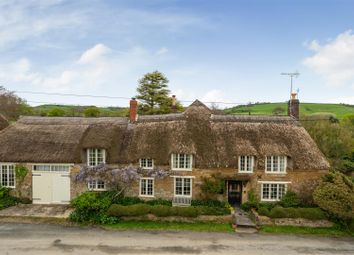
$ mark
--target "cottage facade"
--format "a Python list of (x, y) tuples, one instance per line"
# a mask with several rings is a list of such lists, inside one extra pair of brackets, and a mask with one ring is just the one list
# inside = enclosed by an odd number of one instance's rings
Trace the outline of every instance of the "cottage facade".
[[(130, 188), (128, 195), (149, 199), (158, 198), (171, 199), (177, 203), (187, 203), (192, 199), (200, 199), (206, 196), (200, 189), (203, 177), (209, 177), (215, 173), (219, 173), (225, 181), (225, 193), (218, 195), (218, 199), (225, 199), (232, 203), (241, 203), (247, 201), (249, 191), (253, 189), (262, 201), (277, 201), (289, 189), (304, 193), (311, 191), (322, 175), (327, 173), (329, 164), (312, 139), (294, 116), (255, 116), (217, 115), (197, 100), (183, 112), (163, 115), (136, 116), (137, 102), (132, 99), (130, 107), (130, 117), (95, 118), (39, 117), (22, 117), (19, 121), (0, 132), (0, 181), (3, 186), (11, 187), (16, 195), (32, 199), (34, 203), (67, 203), (79, 194), (88, 190), (105, 190), (105, 183), (101, 180), (94, 180), (86, 184), (74, 183), (73, 178), (83, 165), (94, 166), (101, 163), (114, 167), (132, 164), (146, 169), (158, 167), (170, 172), (169, 176), (162, 179), (143, 178)], [(22, 179), (17, 178), (15, 168), (19, 165), (25, 166), (29, 173)], [(288, 106), (298, 107), (295, 101)]]

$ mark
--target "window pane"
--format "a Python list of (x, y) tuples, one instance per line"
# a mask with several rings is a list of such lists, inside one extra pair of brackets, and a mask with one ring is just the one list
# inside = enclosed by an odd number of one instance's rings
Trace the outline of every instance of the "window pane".
[(273, 156), (273, 172), (279, 171), (278, 170), (279, 165), (278, 167), (278, 161), (279, 157), (277, 156)]
[(269, 199), (269, 184), (262, 184), (262, 199)]
[(144, 179), (139, 180), (141, 181), (141, 193), (140, 191), (141, 195), (146, 195), (146, 191), (145, 193), (146, 189), (146, 180)]
[(279, 166), (279, 170), (280, 172), (284, 172), (285, 170), (285, 158), (286, 157), (282, 156), (280, 157), (279, 158), (279, 162), (280, 160)]
[(279, 184), (279, 194), (278, 198), (279, 200), (283, 197), (286, 192), (286, 184)]
[(153, 160), (151, 159), (147, 159), (147, 166), (148, 168), (152, 168), (153, 166)]
[(179, 168), (185, 168), (185, 155), (183, 154), (179, 154)]
[(271, 184), (271, 186), (270, 199), (272, 199), (276, 200), (278, 196), (278, 185), (276, 184)]
[(189, 196), (191, 193), (191, 179), (189, 178), (184, 178), (184, 184), (183, 191), (183, 195)]
[(173, 168), (178, 168), (179, 164), (178, 166), (178, 154), (173, 154), (173, 163), (172, 161), (173, 165)]
[(8, 186), (10, 187), (14, 187), (15, 185), (15, 172), (13, 166), (14, 165), (9, 165), (8, 174)]
[(147, 195), (151, 195), (152, 197), (153, 193), (153, 181), (154, 180), (150, 179), (146, 181), (148, 181), (147, 191)]
[(183, 195), (182, 190), (182, 178), (175, 178), (175, 190), (176, 188), (175, 193), (177, 195)]
[(185, 153), (185, 168), (189, 169), (190, 167), (191, 169), (191, 155), (186, 155)]
[(240, 159), (240, 171), (245, 171), (245, 156), (241, 156)]
[(97, 189), (105, 189), (105, 185), (104, 181), (97, 181)]
[(266, 161), (266, 167), (267, 171), (271, 171), (272, 167), (272, 157), (271, 156), (267, 156), (266, 159), (267, 163)]

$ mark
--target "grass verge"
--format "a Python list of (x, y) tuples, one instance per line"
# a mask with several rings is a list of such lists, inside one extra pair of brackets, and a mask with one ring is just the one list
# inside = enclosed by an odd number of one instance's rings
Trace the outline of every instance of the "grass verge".
[(164, 230), (169, 231), (167, 230), (182, 231), (193, 231), (214, 232), (233, 232), (233, 230), (230, 223), (201, 223), (203, 222), (197, 223), (193, 223), (171, 222), (165, 222), (143, 221), (123, 221), (116, 224), (109, 225), (105, 225), (105, 227), (110, 229), (129, 230)]
[(336, 236), (350, 236), (354, 237), (354, 233), (349, 231), (344, 230), (337, 226), (326, 228), (322, 227), (314, 228), (310, 227), (288, 226), (261, 226), (260, 231), (262, 233), (284, 234), (297, 234), (308, 235), (329, 236), (331, 237)]

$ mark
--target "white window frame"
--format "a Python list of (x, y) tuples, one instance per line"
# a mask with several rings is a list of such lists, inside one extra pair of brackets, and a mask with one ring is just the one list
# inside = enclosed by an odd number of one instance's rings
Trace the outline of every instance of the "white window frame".
[[(10, 188), (16, 188), (16, 174), (15, 167), (16, 167), (14, 163), (0, 163), (0, 186)], [(5, 185), (3, 185), (3, 171), (6, 171), (7, 179), (7, 184)], [(13, 171), (13, 185), (7, 185), (9, 184), (10, 174), (10, 170)], [(6, 166), (6, 170), (3, 170), (3, 166)], [(12, 167), (12, 169), (9, 168)]]
[[(101, 163), (105, 164), (106, 162), (106, 150), (101, 148), (88, 148), (87, 151), (87, 165), (92, 167), (96, 166)], [(94, 158), (95, 164), (93, 165), (90, 164), (90, 152), (93, 151), (94, 151), (95, 155), (95, 160)], [(98, 150), (102, 150), (102, 155), (103, 161), (99, 163), (98, 162)]]
[[(261, 182), (261, 201), (270, 202), (280, 201), (282, 197), (280, 197), (279, 189), (279, 185), (285, 185), (284, 189), (284, 193), (283, 194), (284, 196), (288, 189), (288, 184), (292, 182), (280, 181), (259, 181), (260, 184)], [(271, 185), (277, 185), (277, 197), (275, 198), (271, 198)], [(263, 185), (265, 184), (269, 185), (268, 192), (268, 198), (264, 198), (263, 195)]]
[[(154, 178), (148, 177), (142, 177), (141, 179), (140, 177), (139, 184), (139, 196), (142, 197), (154, 197), (155, 195), (154, 190), (155, 186), (154, 188), (155, 183)], [(152, 194), (147, 194), (148, 192), (148, 182), (151, 181), (152, 181)], [(145, 192), (145, 194), (143, 194), (141, 193), (142, 189), (142, 181), (144, 180), (146, 181), (146, 185), (144, 190)]]
[[(192, 154), (174, 153), (172, 154), (171, 155), (171, 170), (180, 171), (192, 171), (193, 163), (193, 156)], [(181, 168), (179, 167), (182, 154), (184, 156), (184, 160), (186, 160), (186, 157), (189, 157), (189, 161), (190, 163), (188, 167), (183, 167)], [(177, 157), (177, 162), (175, 162), (175, 157), (176, 155)], [(175, 167), (175, 163), (177, 164), (177, 167)], [(186, 165), (186, 164), (187, 163), (183, 164)]]
[[(265, 159), (265, 172), (271, 174), (286, 174), (287, 166), (287, 156), (281, 155), (275, 156), (271, 155), (273, 156), (266, 156)], [(280, 166), (281, 158), (285, 159), (284, 160), (284, 167), (281, 171)], [(271, 168), (272, 169), (268, 170), (268, 158), (270, 158), (271, 162)], [(275, 168), (274, 162), (274, 159), (277, 159), (277, 164)], [(277, 168), (277, 170), (275, 170), (273, 169)]]
[[(40, 163), (35, 163), (33, 164), (32, 165), (32, 171), (35, 172), (61, 172), (70, 173), (70, 170), (73, 165), (74, 164), (64, 164), (56, 163), (52, 164)], [(55, 167), (59, 167), (57, 166), (67, 167), (68, 169), (69, 170), (60, 171), (54, 170)], [(48, 168), (48, 170), (35, 170), (36, 166), (47, 166)]]
[[(139, 162), (140, 168), (145, 169), (153, 169), (154, 167), (154, 160), (151, 158), (142, 158), (138, 160), (140, 161)], [(151, 160), (151, 167), (147, 166), (148, 164), (148, 160)], [(144, 165), (145, 162), (145, 167)]]
[[(100, 180), (92, 180), (87, 183), (88, 190), (93, 191), (105, 191), (106, 189), (106, 183), (104, 181)], [(98, 182), (103, 182), (104, 187), (102, 188), (98, 188)], [(92, 185), (92, 183), (94, 187), (93, 188), (91, 187)]]
[[(193, 193), (193, 181), (194, 177), (186, 176), (173, 176), (174, 178), (174, 197), (186, 197), (191, 198)], [(182, 193), (184, 194), (176, 194), (176, 182), (177, 178), (181, 178), (182, 180)], [(190, 181), (190, 193), (189, 195), (185, 195), (184, 192), (184, 188), (185, 184), (184, 186), (185, 179), (189, 179)]]
[[(251, 155), (240, 155), (238, 161), (238, 172), (241, 173), (253, 173), (254, 169), (254, 159), (255, 157)], [(244, 168), (242, 171), (241, 166), (241, 161), (243, 157), (244, 159)], [(249, 165), (251, 170), (247, 170), (248, 168)]]

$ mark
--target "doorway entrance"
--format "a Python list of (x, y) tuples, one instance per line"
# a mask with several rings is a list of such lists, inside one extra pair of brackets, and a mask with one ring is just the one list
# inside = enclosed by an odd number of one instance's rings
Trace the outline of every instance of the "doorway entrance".
[(240, 205), (242, 201), (242, 181), (230, 180), (229, 181), (228, 179), (227, 184), (228, 203), (232, 205)]

